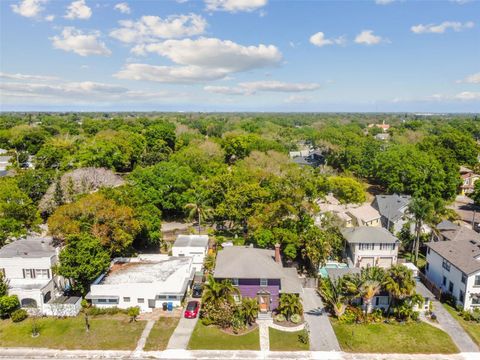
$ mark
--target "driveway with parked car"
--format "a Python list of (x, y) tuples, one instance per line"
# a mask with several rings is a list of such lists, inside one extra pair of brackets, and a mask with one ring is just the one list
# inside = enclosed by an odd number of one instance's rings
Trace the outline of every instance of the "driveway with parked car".
[(187, 306), (180, 320), (167, 345), (167, 349), (187, 349), (190, 338), (198, 320), (199, 316), (199, 312), (200, 306), (199, 301), (191, 300), (187, 302)]

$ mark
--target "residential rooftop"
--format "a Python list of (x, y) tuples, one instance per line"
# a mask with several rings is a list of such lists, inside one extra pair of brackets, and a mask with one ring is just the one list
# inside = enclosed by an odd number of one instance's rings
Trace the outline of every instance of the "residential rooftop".
[(396, 222), (404, 216), (404, 211), (405, 207), (407, 207), (411, 200), (411, 197), (408, 195), (400, 195), (396, 194), (390, 195), (385, 195), (376, 195), (374, 203), (378, 210), (381, 215), (388, 220), (392, 222)]
[(200, 247), (205, 248), (203, 247), (208, 246), (209, 239), (208, 235), (178, 235), (174, 244), (175, 247)]
[(443, 237), (447, 240), (456, 241), (469, 240), (473, 240), (480, 241), (480, 234), (475, 231), (464, 226), (461, 226), (447, 220), (444, 220), (437, 225), (437, 229)]
[(359, 226), (361, 227), (355, 227), (345, 228), (340, 231), (348, 243), (397, 243), (399, 240), (387, 230), (385, 228), (379, 227)]
[(461, 271), (468, 275), (478, 271), (480, 271), (480, 241), (476, 240), (459, 240), (455, 241), (446, 241), (430, 242), (426, 244), (426, 246), (441, 256)]
[(35, 258), (48, 257), (52, 256), (56, 254), (56, 250), (52, 243), (52, 237), (26, 237), (28, 238), (20, 239), (16, 240), (6, 245), (0, 249), (0, 258), (11, 258), (15, 257), (30, 258)]
[(368, 204), (366, 204), (356, 208), (350, 209), (349, 208), (348, 213), (358, 219), (360, 219), (365, 222), (369, 222), (381, 218), (380, 214), (375, 208)]

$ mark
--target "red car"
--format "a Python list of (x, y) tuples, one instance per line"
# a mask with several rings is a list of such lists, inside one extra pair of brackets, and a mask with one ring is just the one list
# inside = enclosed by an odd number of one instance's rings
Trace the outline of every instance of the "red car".
[(189, 301), (186, 308), (184, 313), (184, 317), (189, 319), (193, 319), (197, 317), (200, 307), (200, 303), (197, 301)]

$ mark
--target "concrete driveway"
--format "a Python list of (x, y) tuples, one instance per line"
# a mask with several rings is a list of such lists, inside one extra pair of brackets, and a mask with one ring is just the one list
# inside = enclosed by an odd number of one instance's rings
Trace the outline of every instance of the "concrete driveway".
[(314, 288), (305, 288), (302, 297), (303, 298), (304, 314), (305, 319), (309, 327), (310, 339), (310, 351), (340, 351), (340, 347), (337, 339), (327, 315), (324, 310), (324, 306), (321, 299)]
[(167, 347), (167, 349), (183, 349), (183, 350), (187, 349), (190, 338), (198, 320), (199, 315), (194, 319), (187, 319), (183, 317), (184, 313), (182, 312), (181, 318), (177, 326), (169, 340)]

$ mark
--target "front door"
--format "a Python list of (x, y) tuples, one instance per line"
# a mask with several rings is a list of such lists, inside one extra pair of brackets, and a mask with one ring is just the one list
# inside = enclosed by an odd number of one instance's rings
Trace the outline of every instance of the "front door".
[(268, 294), (260, 294), (258, 295), (258, 299), (259, 307), (261, 312), (268, 312), (270, 309), (270, 295)]

